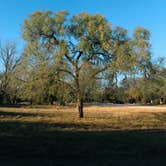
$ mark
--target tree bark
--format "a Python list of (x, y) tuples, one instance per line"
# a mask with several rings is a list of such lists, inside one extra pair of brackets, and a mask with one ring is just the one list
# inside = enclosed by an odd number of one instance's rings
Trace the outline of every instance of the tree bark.
[(84, 117), (83, 106), (83, 99), (81, 98), (79, 98), (77, 102), (77, 107), (79, 115), (79, 118), (83, 118)]

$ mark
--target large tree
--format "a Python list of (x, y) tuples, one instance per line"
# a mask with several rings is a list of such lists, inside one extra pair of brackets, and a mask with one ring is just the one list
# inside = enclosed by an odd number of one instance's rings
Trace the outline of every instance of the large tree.
[[(126, 53), (129, 49), (129, 41), (126, 37), (126, 31), (122, 29), (117, 29), (113, 35), (110, 25), (104, 17), (98, 14), (89, 14), (83, 13), (76, 15), (72, 17), (68, 17), (68, 13), (63, 11), (55, 13), (50, 11), (42, 12), (38, 11), (31, 14), (29, 18), (25, 20), (23, 28), (23, 37), (27, 42), (27, 49), (30, 56), (34, 55), (39, 57), (39, 53), (35, 49), (38, 48), (44, 53), (46, 57), (51, 56), (52, 60), (48, 66), (54, 64), (54, 74), (58, 77), (56, 77), (58, 82), (61, 82), (69, 87), (72, 91), (74, 95), (76, 100), (80, 118), (84, 117), (83, 116), (83, 100), (90, 84), (92, 84), (96, 81), (101, 78), (106, 71), (115, 71), (112, 73), (116, 73), (115, 68), (120, 69), (121, 63), (124, 68), (126, 60), (121, 58), (127, 57), (130, 53)], [(122, 56), (125, 54), (127, 56)]]

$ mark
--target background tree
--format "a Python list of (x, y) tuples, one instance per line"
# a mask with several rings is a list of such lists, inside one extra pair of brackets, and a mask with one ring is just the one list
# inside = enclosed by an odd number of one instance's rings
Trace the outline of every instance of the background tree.
[(16, 102), (17, 90), (18, 87), (17, 86), (14, 74), (16, 70), (17, 65), (19, 64), (20, 58), (16, 56), (16, 44), (13, 42), (8, 42), (4, 44), (1, 43), (0, 46), (0, 61), (2, 65), (1, 68), (2, 69), (1, 76), (1, 94), (3, 97), (3, 101), (6, 102), (14, 103)]
[(134, 31), (132, 43), (132, 54), (134, 55), (135, 59), (134, 58), (135, 66), (134, 64), (135, 69), (135, 73), (139, 75), (143, 74), (144, 78), (147, 79), (148, 79), (153, 69), (152, 66), (151, 51), (150, 36), (150, 32), (144, 28), (142, 27), (136, 27)]

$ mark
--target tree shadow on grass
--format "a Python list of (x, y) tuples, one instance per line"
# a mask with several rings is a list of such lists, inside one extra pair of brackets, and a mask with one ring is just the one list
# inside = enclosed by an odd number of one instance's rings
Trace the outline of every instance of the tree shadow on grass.
[(54, 113), (50, 113), (42, 112), (44, 113), (32, 112), (22, 112), (18, 111), (20, 112), (16, 112), (8, 111), (0, 110), (0, 116), (5, 117), (40, 117), (38, 116), (43, 117), (51, 117), (55, 114)]
[(19, 113), (15, 112), (10, 112), (0, 111), (0, 116), (8, 116), (13, 117), (22, 116), (20, 117), (24, 116), (22, 117), (32, 116), (36, 116), (34, 115), (38, 116), (40, 114), (35, 113), (37, 114), (33, 113), (29, 113), (17, 112)]
[(4, 104), (0, 103), (0, 107), (4, 108), (2, 107), (7, 108), (5, 107), (12, 108), (17, 108), (26, 107), (30, 105), (28, 104)]
[(166, 130), (144, 130), (122, 131), (81, 131), (77, 130), (73, 131), (66, 131), (74, 128), (77, 129), (88, 126), (83, 124), (80, 126), (75, 124), (61, 123), (54, 123), (22, 122), (13, 122), (7, 121), (5, 122), (0, 122), (0, 165), (30, 165), (92, 165), (137, 165), (141, 166), (148, 165), (166, 165), (165, 153), (166, 155)]

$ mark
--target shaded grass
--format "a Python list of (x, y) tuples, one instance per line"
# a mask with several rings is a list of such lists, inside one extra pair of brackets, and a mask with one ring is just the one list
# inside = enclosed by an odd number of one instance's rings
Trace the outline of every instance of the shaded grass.
[(72, 108), (66, 108), (43, 108), (0, 108), (0, 165), (81, 165), (143, 165), (165, 165), (166, 161), (165, 157), (166, 151), (166, 114), (165, 110), (151, 110), (121, 107), (112, 108), (110, 107), (85, 107), (85, 119), (79, 119), (76, 111)]

